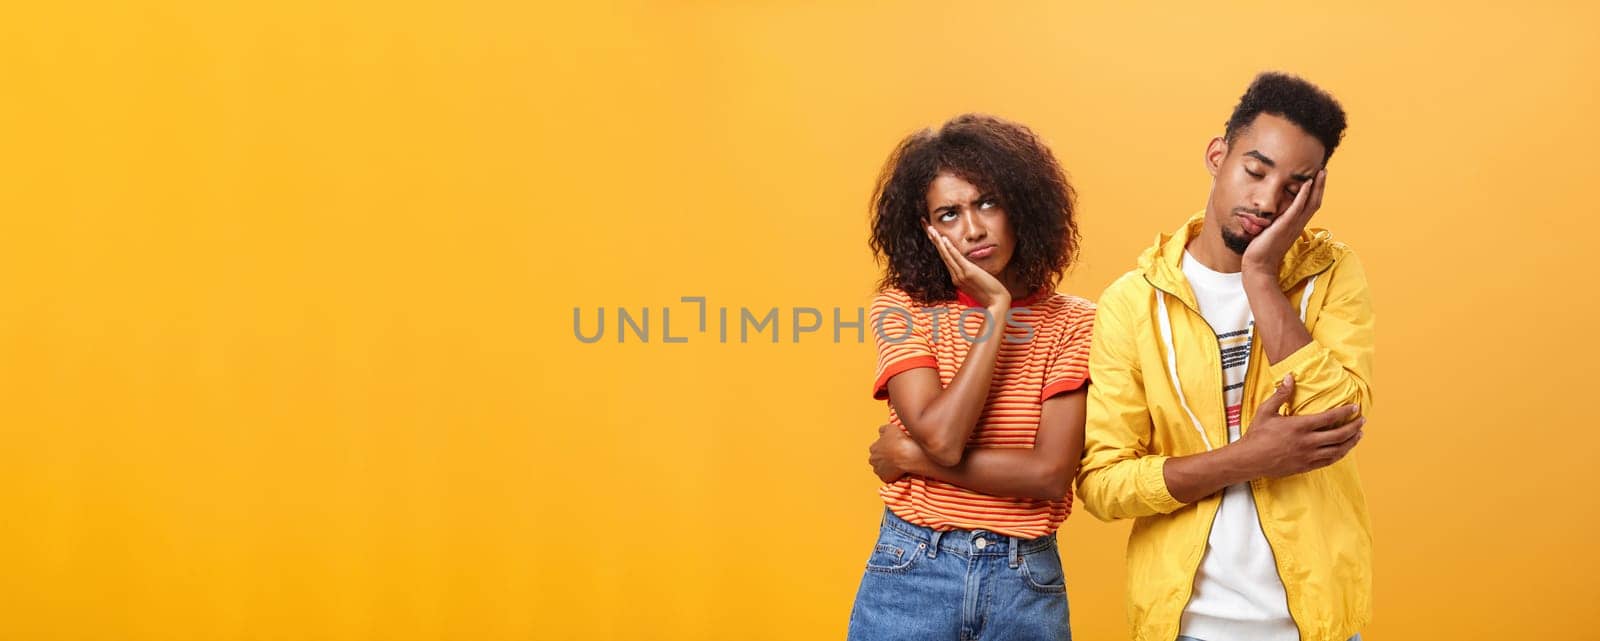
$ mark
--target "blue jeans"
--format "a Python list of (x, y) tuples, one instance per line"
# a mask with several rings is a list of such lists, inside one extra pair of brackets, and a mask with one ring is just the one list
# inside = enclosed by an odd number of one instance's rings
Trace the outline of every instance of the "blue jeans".
[(885, 509), (878, 539), (869, 559), (849, 619), (848, 639), (852, 641), (1021, 640), (1070, 641), (1069, 612), (1063, 571), (1054, 534), (1029, 541), (981, 530), (954, 530), (941, 533), (909, 523)]

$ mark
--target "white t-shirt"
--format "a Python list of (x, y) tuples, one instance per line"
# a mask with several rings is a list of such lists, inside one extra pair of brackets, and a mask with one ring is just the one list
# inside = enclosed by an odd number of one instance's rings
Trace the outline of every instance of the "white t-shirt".
[[(1207, 550), (1196, 575), (1193, 594), (1182, 615), (1180, 634), (1208, 641), (1250, 640), (1255, 641), (1299, 640), (1298, 631), (1288, 610), (1285, 591), (1271, 549), (1262, 531), (1249, 483), (1241, 483), (1226, 488), (1208, 539)], [(1182, 268), (1196, 296), (1200, 313), (1216, 333), (1222, 357), (1224, 389), (1229, 442), (1238, 440), (1240, 433), (1243, 390), (1252, 341), (1253, 319), (1240, 273), (1215, 273), (1185, 251)]]

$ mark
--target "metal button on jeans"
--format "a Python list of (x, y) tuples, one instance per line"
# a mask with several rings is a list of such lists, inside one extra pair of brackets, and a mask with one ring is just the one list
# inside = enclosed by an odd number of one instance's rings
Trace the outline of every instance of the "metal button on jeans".
[(977, 538), (974, 543), (975, 547), (979, 550), (983, 550), (987, 545), (987, 541), (982, 538)]

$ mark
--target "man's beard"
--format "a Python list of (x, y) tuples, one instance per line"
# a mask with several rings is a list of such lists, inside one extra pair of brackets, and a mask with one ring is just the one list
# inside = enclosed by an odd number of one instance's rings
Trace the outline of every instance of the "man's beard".
[(1225, 229), (1222, 232), (1222, 237), (1226, 246), (1240, 256), (1244, 254), (1253, 238), (1241, 234), (1237, 234)]

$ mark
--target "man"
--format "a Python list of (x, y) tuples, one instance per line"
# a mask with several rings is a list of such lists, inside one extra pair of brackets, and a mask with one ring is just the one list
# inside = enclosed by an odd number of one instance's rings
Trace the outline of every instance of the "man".
[(1374, 319), (1364, 272), (1354, 253), (1323, 230), (1306, 230), (1326, 191), (1326, 165), (1346, 129), (1344, 111), (1334, 98), (1302, 79), (1264, 72), (1246, 90), (1221, 136), (1209, 141), (1203, 160), (1214, 181), (1205, 209), (1143, 253), (1135, 268), (1104, 291), (1093, 331), (1084, 457), (1078, 491), (1087, 510), (1101, 519), (1137, 518), (1128, 543), (1129, 616), (1137, 641), (1346, 640), (1370, 622), (1370, 533), (1368, 512), (1351, 452), (1370, 411)]

